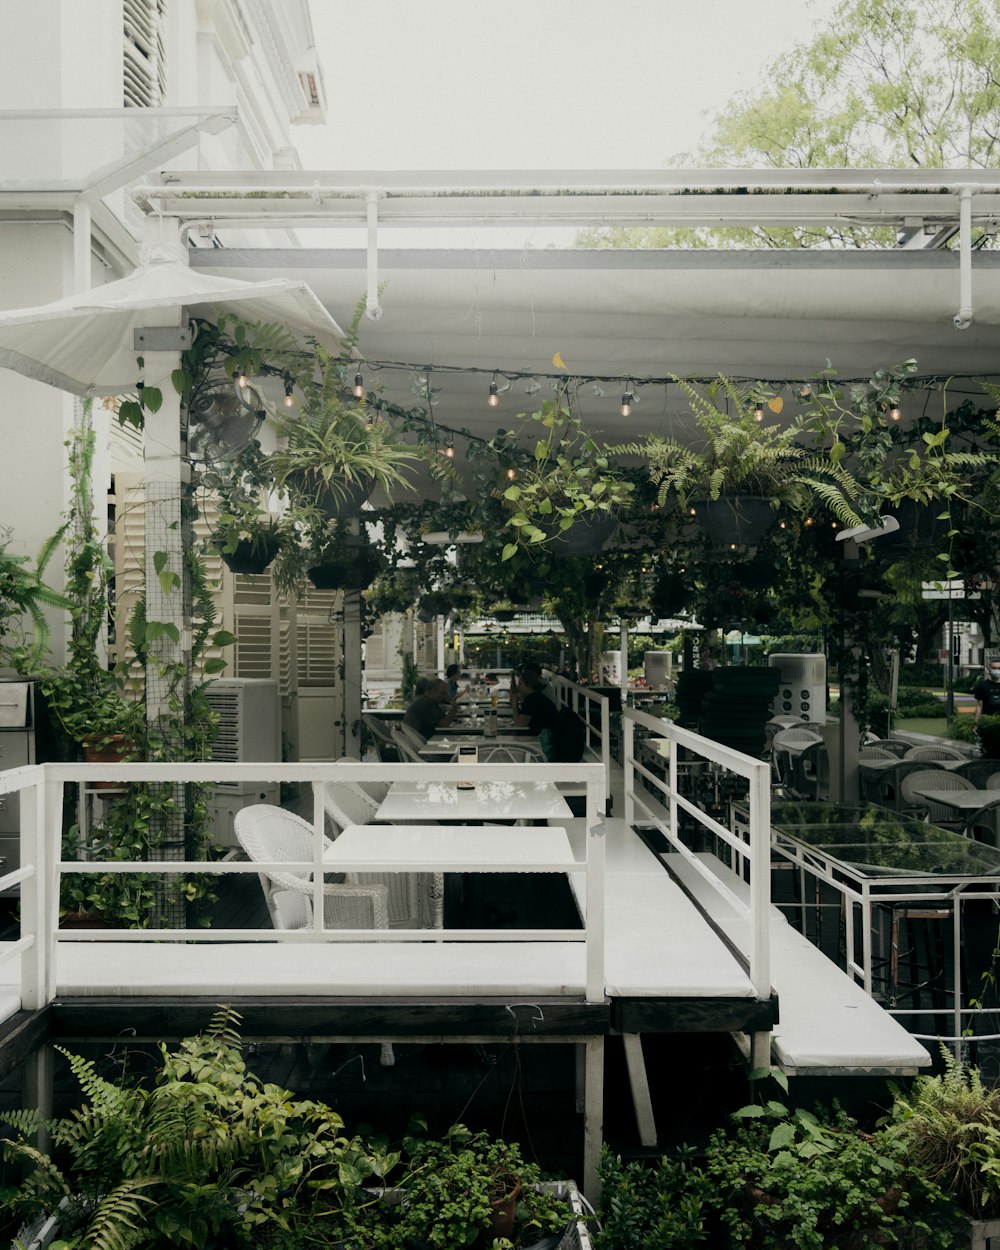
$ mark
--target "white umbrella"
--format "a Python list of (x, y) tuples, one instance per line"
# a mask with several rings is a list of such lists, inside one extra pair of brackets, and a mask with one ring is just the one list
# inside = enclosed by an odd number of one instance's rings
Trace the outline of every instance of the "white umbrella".
[(155, 324), (155, 310), (164, 309), (164, 324), (177, 324), (176, 309), (183, 308), (188, 316), (212, 318), (217, 307), (225, 307), (245, 320), (283, 323), (302, 334), (337, 341), (345, 335), (306, 283), (281, 278), (257, 283), (212, 276), (188, 268), (182, 249), (159, 244), (143, 249), (141, 267), (126, 278), (40, 306), (0, 312), (0, 365), (80, 396), (114, 395), (134, 389), (138, 374), (133, 331)]

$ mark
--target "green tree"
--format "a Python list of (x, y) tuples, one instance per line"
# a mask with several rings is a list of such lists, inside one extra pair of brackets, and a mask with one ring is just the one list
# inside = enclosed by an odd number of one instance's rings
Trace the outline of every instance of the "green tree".
[[(993, 0), (844, 0), (834, 12), (829, 29), (771, 62), (762, 75), (758, 92), (738, 94), (715, 120), (713, 132), (696, 152), (681, 155), (673, 163), (680, 166), (735, 168), (996, 168), (1000, 162), (1000, 6)], [(893, 244), (892, 230), (647, 229), (606, 228), (586, 232), (577, 240), (581, 245), (631, 247), (758, 245), (781, 246)]]

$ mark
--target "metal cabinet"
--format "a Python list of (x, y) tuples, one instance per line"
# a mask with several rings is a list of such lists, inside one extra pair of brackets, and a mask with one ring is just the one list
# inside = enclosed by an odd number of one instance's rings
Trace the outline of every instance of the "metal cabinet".
[[(39, 742), (43, 745), (41, 758), (45, 758), (44, 744), (46, 740), (45, 725), (39, 730), (39, 718), (45, 718), (38, 683), (17, 679), (0, 679), (0, 771), (39, 762)], [(0, 876), (20, 868), (20, 801), (18, 795), (1, 795), (0, 800)], [(17, 892), (16, 886), (3, 893), (8, 895)]]

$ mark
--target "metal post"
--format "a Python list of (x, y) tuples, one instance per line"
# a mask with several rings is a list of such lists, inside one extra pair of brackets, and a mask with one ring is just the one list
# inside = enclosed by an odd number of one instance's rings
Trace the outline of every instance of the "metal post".
[(946, 699), (946, 721), (950, 725), (954, 717), (954, 634), (953, 601), (952, 588), (949, 584), (948, 601), (948, 647), (947, 670)]

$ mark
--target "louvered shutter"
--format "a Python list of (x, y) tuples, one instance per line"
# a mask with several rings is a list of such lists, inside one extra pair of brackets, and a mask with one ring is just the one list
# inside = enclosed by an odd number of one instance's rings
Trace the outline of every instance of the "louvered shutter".
[(154, 107), (162, 105), (166, 98), (166, 71), (164, 45), (165, 18), (168, 0), (123, 0), (124, 33), (123, 62), (124, 107)]

